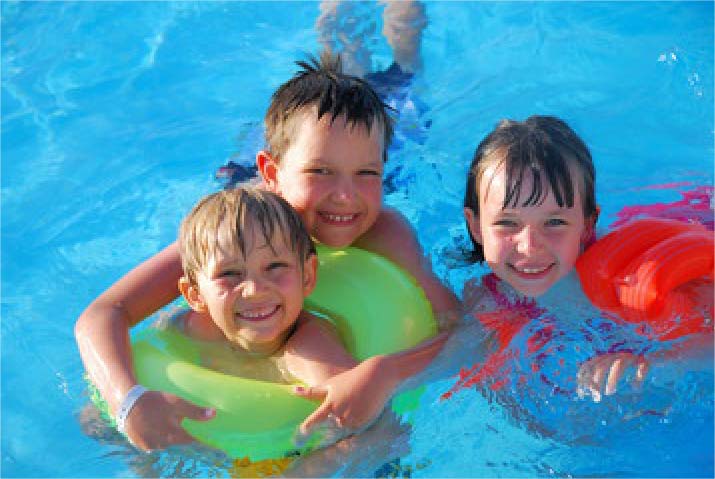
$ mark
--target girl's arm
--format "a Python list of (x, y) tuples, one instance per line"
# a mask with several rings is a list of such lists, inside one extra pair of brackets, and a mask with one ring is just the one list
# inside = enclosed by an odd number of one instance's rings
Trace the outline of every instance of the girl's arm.
[(654, 367), (670, 363), (682, 365), (684, 370), (694, 370), (700, 367), (710, 368), (712, 364), (713, 350), (713, 333), (711, 332), (693, 334), (669, 348), (662, 349), (643, 355), (626, 352), (608, 353), (601, 354), (589, 359), (580, 366), (577, 375), (579, 397), (591, 396), (594, 402), (599, 402), (603, 396), (615, 395), (619, 383), (629, 368), (635, 368), (633, 382), (635, 386), (639, 386), (644, 381), (649, 370)]
[[(177, 246), (173, 244), (135, 268), (95, 299), (80, 316), (75, 326), (75, 334), (81, 356), (90, 378), (108, 404), (111, 413), (115, 414), (130, 388), (137, 383), (131, 359), (129, 336), (130, 328), (178, 296), (177, 282), (182, 272)], [(158, 449), (173, 443), (193, 441), (178, 424), (185, 415), (200, 418), (212, 417), (212, 413), (192, 405), (170, 394), (151, 391), (141, 396), (127, 418), (126, 434), (141, 449)]]

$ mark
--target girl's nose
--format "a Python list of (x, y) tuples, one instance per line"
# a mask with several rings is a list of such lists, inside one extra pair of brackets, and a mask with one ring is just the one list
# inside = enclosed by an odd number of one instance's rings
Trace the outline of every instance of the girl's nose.
[(516, 237), (516, 249), (518, 253), (528, 256), (539, 250), (542, 244), (538, 229), (530, 226), (525, 226), (518, 234)]

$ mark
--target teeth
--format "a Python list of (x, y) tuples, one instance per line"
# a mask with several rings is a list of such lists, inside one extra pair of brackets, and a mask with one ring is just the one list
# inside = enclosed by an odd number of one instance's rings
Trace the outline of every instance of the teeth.
[(528, 268), (530, 267), (524, 268), (517, 268), (517, 270), (523, 273), (528, 274), (536, 274), (541, 273), (547, 270), (549, 266), (543, 266), (545, 267), (535, 268)]
[(276, 310), (277, 306), (270, 306), (263, 308), (259, 309), (255, 309), (248, 311), (244, 311), (237, 313), (241, 316), (252, 319), (259, 318), (267, 316), (271, 314)]
[(346, 222), (350, 221), (354, 219), (356, 215), (353, 214), (349, 215), (337, 215), (329, 214), (325, 213), (324, 215), (328, 220), (336, 222)]

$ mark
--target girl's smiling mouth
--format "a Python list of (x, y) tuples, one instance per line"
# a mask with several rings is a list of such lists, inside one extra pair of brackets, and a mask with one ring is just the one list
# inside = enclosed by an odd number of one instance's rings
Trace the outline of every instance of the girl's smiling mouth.
[(509, 264), (508, 266), (513, 270), (520, 276), (526, 278), (533, 279), (537, 279), (542, 277), (546, 275), (555, 265), (555, 263), (551, 263), (544, 265), (519, 265)]

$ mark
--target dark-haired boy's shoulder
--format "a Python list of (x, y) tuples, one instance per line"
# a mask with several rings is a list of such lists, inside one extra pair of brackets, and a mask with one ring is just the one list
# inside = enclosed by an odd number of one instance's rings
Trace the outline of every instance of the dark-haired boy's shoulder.
[(412, 227), (404, 215), (394, 208), (386, 206), (383, 206), (375, 222), (369, 230), (356, 242), (355, 246), (370, 250), (394, 260), (395, 251), (407, 251), (411, 250), (417, 246), (416, 236)]

